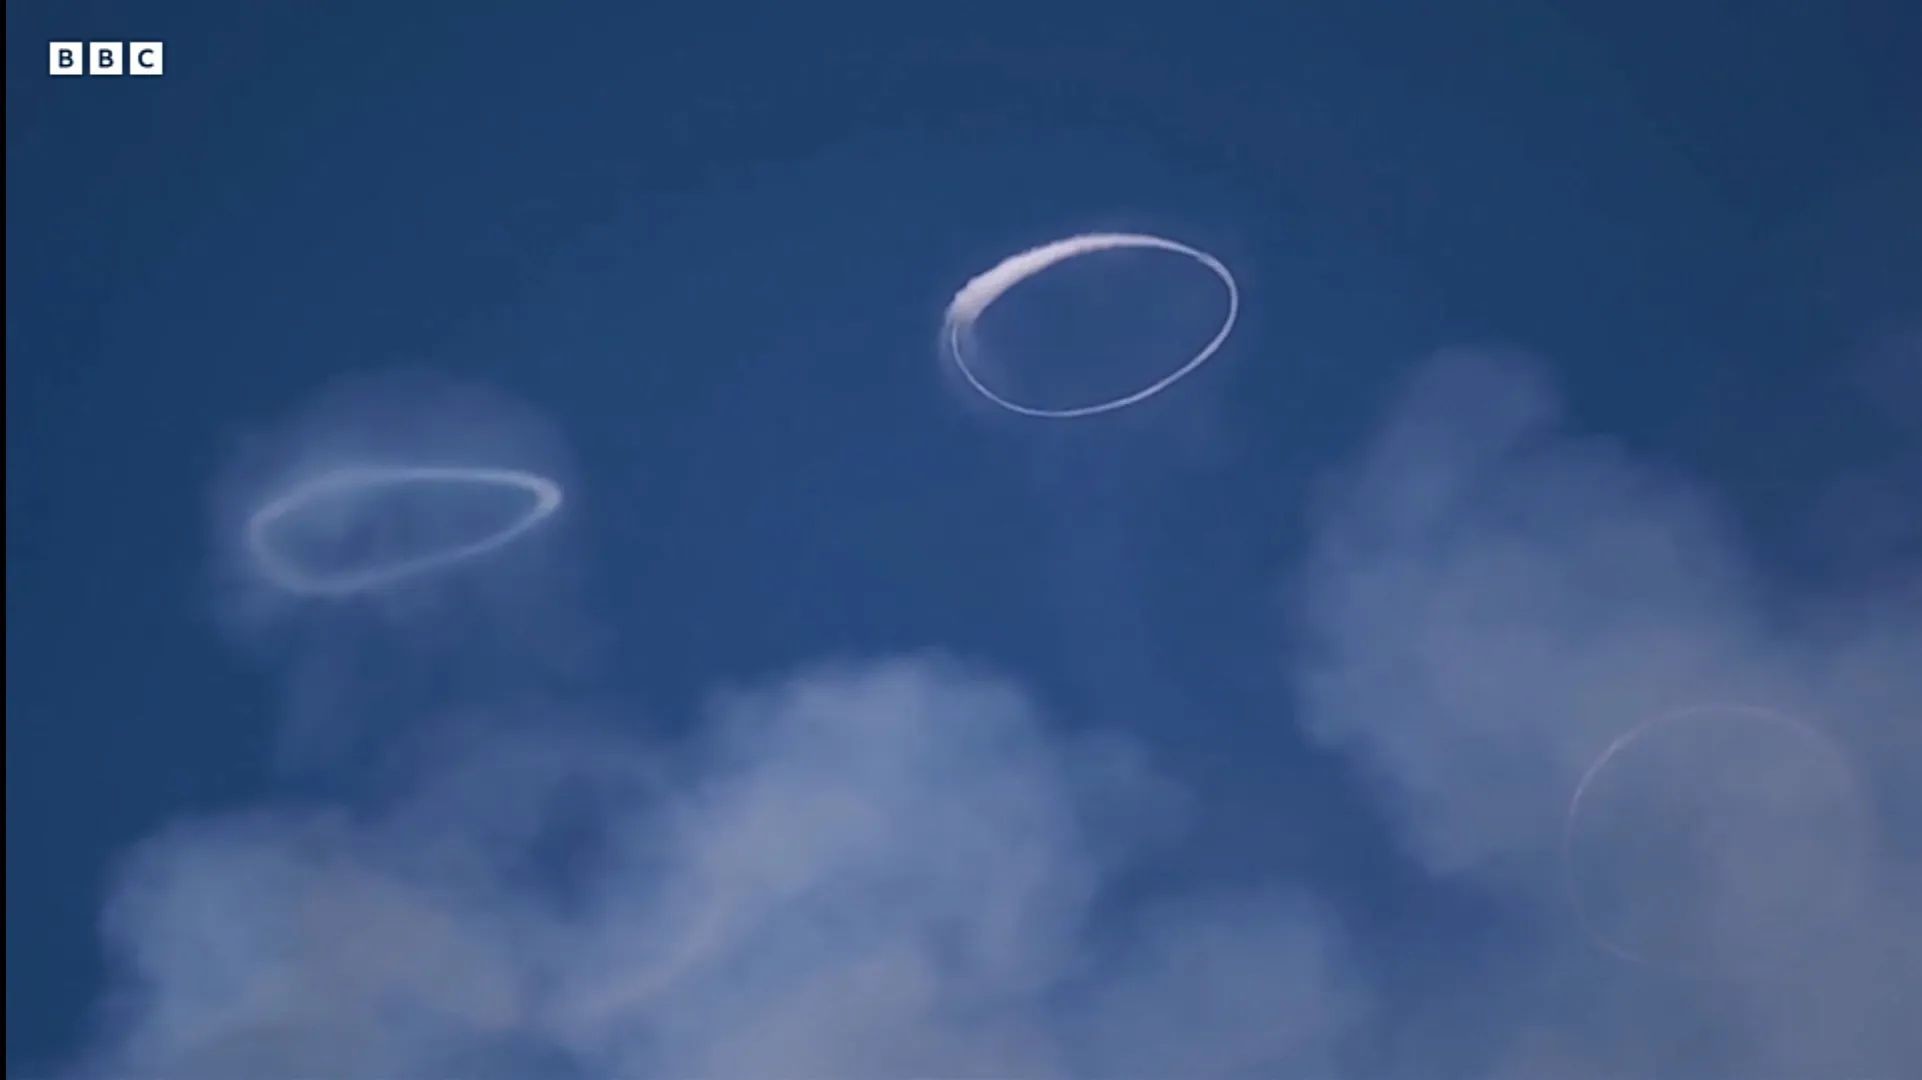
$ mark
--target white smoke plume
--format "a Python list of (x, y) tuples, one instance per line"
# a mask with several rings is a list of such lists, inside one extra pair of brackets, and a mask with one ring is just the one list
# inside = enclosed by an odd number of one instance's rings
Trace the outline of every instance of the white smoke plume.
[[(1604, 440), (1567, 434), (1540, 368), (1515, 356), (1462, 352), (1441, 357), (1413, 378), (1373, 447), (1323, 487), (1313, 556), (1296, 578), (1299, 720), (1315, 739), (1349, 753), (1394, 820), (1405, 852), (1438, 878), (1544, 915), (1561, 934), (1504, 958), (1498, 973), (1454, 972), (1499, 1005), (1451, 1024), (1508, 1075), (1672, 1077), (1895, 1076), (1922, 1057), (1909, 1005), (1922, 1000), (1922, 904), (1913, 839), (1922, 821), (1906, 791), (1922, 778), (1922, 614), (1900, 594), (1807, 598), (1770, 585), (1710, 497)], [(1572, 790), (1610, 743), (1642, 721), (1683, 709), (1703, 709), (1723, 730), (1650, 740), (1650, 751), (1611, 762), (1610, 840), (1599, 848), (1562, 850)], [(1564, 854), (1642, 916), (1647, 964), (1597, 954), (1568, 909)], [(1729, 702), (1805, 720), (1806, 727), (1733, 722)], [(1664, 865), (1651, 858), (1658, 850), (1690, 856)]]
[[(1901, 1076), (1922, 1054), (1912, 1003), (1921, 999), (1922, 614), (1898, 592), (1815, 596), (1776, 584), (1707, 494), (1604, 440), (1567, 433), (1541, 370), (1516, 357), (1459, 352), (1423, 368), (1360, 456), (1330, 474), (1311, 510), (1312, 553), (1288, 575), (1294, 722), (1351, 765), (1437, 898), (1471, 898), (1487, 932), (1403, 957), (1373, 946), (1311, 880), (1224, 885), (1138, 877), (1180, 833), (1184, 805), (1207, 794), (1174, 787), (1125, 733), (1070, 736), (1012, 680), (936, 654), (822, 665), (717, 697), (688, 736), (670, 740), (622, 711), (570, 700), (536, 673), (513, 696), (470, 692), (388, 729), (376, 791), (174, 824), (124, 860), (102, 923), (116, 975), (77, 1077), (448, 1077), (1342, 1077), (1351, 1080), (1694, 1080)], [(1808, 740), (1741, 726), (1623, 749), (1596, 782), (1578, 848), (1563, 849), (1575, 785), (1611, 744), (1649, 716), (1731, 701), (1797, 718)], [(1629, 919), (1647, 963), (1602, 949), (1570, 908), (1569, 879)], [(477, 609), (520, 626), (528, 612), (500, 600)], [(409, 606), (404, 626), (445, 609)]]

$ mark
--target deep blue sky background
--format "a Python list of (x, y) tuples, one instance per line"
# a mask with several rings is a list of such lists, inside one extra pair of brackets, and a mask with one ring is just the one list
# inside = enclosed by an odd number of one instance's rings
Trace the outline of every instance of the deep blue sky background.
[[(70, 1049), (102, 977), (93, 929), (111, 857), (176, 814), (238, 805), (271, 790), (277, 672), (222, 640), (207, 583), (211, 487), (242, 433), (270, 427), (339, 377), (413, 363), (500, 388), (556, 424), (572, 456), (589, 607), (611, 641), (598, 689), (679, 717), (711, 687), (817, 657), (943, 645), (1015, 672), (1069, 719), (1133, 726), (1210, 793), (1184, 873), (1247, 874), (1248, 836), (1272, 831), (1275, 866), (1306, 866), (1402, 946), (1425, 941), (1397, 918), (1408, 886), (1343, 773), (1277, 723), (1275, 595), (1296, 545), (1307, 482), (1361, 439), (1396, 374), (1436, 346), (1494, 341), (1552, 359), (1579, 421), (1706, 478), (1724, 492), (1766, 560), (1802, 574), (1847, 573), (1800, 525), (1837, 471), (1880, 459), (1902, 436), (1844, 361), (1876, 330), (1916, 316), (1922, 277), (1922, 14), (1907, 3), (1611, 4), (1561, 14), (1479, 0), (1447, 5), (1088, 6), (789, 6), (755, 14), (647, 5), (507, 5), (9, 4), (7, 91), (7, 1022), (10, 1068)], [(1003, 254), (1056, 236), (1103, 227), (1163, 232), (1213, 250), (1240, 273), (1248, 316), (1224, 356), (1150, 413), (1068, 431), (992, 417), (955, 399), (935, 363), (935, 327), (952, 289)], [(168, 72), (161, 79), (50, 79), (46, 41), (164, 38)], [(1298, 837), (1289, 808), (1348, 823)]]

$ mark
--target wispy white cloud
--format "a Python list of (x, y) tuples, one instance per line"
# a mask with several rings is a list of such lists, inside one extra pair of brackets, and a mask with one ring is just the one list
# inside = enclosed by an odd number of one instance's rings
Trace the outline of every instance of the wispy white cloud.
[[(697, 744), (671, 751), (672, 770), (638, 746), (590, 742), (529, 768), (522, 737), (503, 738), (417, 786), (405, 801), (373, 816), (294, 810), (179, 826), (131, 859), (105, 926), (125, 972), (114, 1031), (91, 1075), (160, 1070), (205, 1077), (260, 1076), (263, 1065), (335, 1075), (430, 1075), (497, 1042), (539, 1047), (581, 1075), (830, 1076), (1106, 1074), (1142, 1063), (1190, 1076), (1318, 1060), (1359, 995), (1342, 974), (1334, 923), (1289, 889), (1171, 900), (1141, 915), (1140, 940), (1091, 933), (1091, 904), (1133, 844), (1087, 831), (1172, 796), (1123, 744), (1053, 736), (1017, 688), (944, 660), (923, 658), (809, 671), (773, 687), (722, 699)], [(559, 802), (584, 789), (595, 792), (584, 835), (562, 842)], [(491, 792), (512, 803), (475, 808)]]

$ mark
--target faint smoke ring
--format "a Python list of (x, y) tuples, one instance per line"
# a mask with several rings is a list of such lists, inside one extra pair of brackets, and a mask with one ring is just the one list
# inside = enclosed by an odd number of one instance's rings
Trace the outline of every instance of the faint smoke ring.
[[(1560, 848), (1564, 887), (1574, 916), (1584, 933), (1596, 946), (1622, 960), (1657, 968), (1686, 971), (1696, 965), (1677, 957), (1656, 958), (1648, 946), (1604, 927), (1579, 879), (1574, 851), (1577, 829), (1598, 780), (1628, 750), (1656, 732), (1671, 731), (1691, 721), (1730, 720), (1745, 726), (1762, 725), (1764, 729), (1791, 736), (1805, 749), (1795, 755), (1818, 758), (1825, 774), (1838, 781), (1852, 805), (1861, 797), (1856, 775), (1843, 748), (1830, 736), (1812, 724), (1774, 709), (1753, 705), (1722, 703), (1694, 706), (1661, 713), (1640, 722), (1614, 739), (1584, 770), (1570, 798), (1564, 817)], [(1796, 789), (1777, 776), (1773, 785), (1758, 788), (1751, 784), (1745, 791), (1751, 796), (1779, 796)], [(1694, 786), (1703, 791), (1712, 788), (1709, 776), (1695, 775)], [(1757, 734), (1742, 740), (1751, 748), (1768, 741)], [(1819, 889), (1829, 882), (1804, 883), (1804, 888)], [(1790, 808), (1804, 813), (1811, 807), (1803, 802)], [(1758, 823), (1760, 831), (1773, 831), (1769, 823)], [(1699, 772), (1690, 761), (1688, 773)], [(1843, 854), (1831, 848), (1830, 855)]]
[[(1039, 418), (1066, 419), (1090, 416), (1125, 408), (1153, 397), (1198, 368), (1222, 347), (1235, 325), (1239, 307), (1238, 287), (1228, 268), (1213, 255), (1178, 242), (1147, 234), (1117, 233), (1091, 233), (1065, 238), (1013, 255), (968, 281), (955, 295), (947, 310), (944, 327), (945, 344), (957, 368), (973, 389), (1000, 407), (1019, 414)], [(1066, 261), (1087, 254), (1123, 249), (1150, 249), (1176, 253), (1197, 261), (1217, 276), (1227, 289), (1227, 309), (1223, 322), (1210, 341), (1176, 369), (1147, 386), (1115, 398), (1091, 404), (1062, 408), (1042, 408), (1013, 401), (988, 386), (969, 363), (966, 342), (973, 325), (995, 302), (1022, 282)]]
[[(356, 466), (332, 470), (275, 496), (249, 515), (245, 533), (246, 545), (264, 575), (279, 589), (310, 596), (343, 597), (387, 586), (492, 552), (516, 540), (554, 513), (562, 503), (562, 489), (556, 482), (539, 474), (508, 468), (418, 465), (414, 466)], [(421, 554), (343, 570), (319, 572), (286, 555), (273, 541), (274, 526), (309, 510), (317, 500), (405, 485), (463, 485), (522, 489), (529, 497), (528, 508), (514, 521), (475, 540), (446, 545)]]

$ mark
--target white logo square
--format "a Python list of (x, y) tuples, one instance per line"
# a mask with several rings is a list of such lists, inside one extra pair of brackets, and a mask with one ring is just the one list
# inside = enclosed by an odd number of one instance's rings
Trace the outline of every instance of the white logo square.
[(87, 47), (89, 75), (119, 75), (124, 74), (122, 63), (124, 46), (122, 42), (89, 42)]
[(159, 41), (135, 41), (128, 44), (127, 60), (128, 74), (136, 76), (157, 76), (163, 74), (164, 52), (164, 43)]
[(49, 75), (59, 76), (78, 75), (84, 74), (83, 60), (85, 52), (85, 44), (78, 41), (56, 41), (49, 43)]

